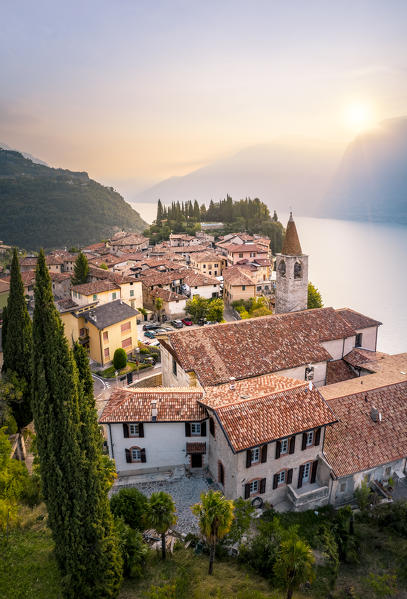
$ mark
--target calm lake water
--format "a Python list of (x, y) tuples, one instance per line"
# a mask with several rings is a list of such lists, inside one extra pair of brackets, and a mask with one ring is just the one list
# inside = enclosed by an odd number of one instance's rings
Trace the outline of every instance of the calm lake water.
[[(295, 217), (298, 232), (304, 253), (309, 254), (309, 278), (320, 290), (325, 306), (342, 307), (350, 307), (382, 322), (378, 337), (378, 350), (393, 353), (407, 352), (407, 227), (394, 225), (299, 217)], [(145, 220), (150, 222), (156, 217), (156, 204), (141, 203), (134, 206)], [(279, 214), (280, 219), (285, 225), (289, 215)]]

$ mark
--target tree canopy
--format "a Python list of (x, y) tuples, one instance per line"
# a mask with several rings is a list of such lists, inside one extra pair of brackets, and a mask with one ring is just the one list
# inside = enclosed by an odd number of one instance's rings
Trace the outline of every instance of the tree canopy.
[(83, 284), (88, 282), (89, 269), (88, 260), (86, 256), (83, 252), (80, 252), (77, 257), (75, 261), (74, 268), (74, 274), (71, 280), (72, 285), (78, 285)]
[(310, 282), (308, 284), (308, 296), (307, 307), (308, 309), (321, 308), (323, 307), (323, 303), (321, 295), (317, 288)]

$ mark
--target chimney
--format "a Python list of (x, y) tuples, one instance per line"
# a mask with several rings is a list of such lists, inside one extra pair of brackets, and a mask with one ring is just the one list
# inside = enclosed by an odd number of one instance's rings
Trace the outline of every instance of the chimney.
[(235, 377), (230, 377), (230, 390), (234, 390), (236, 388), (235, 385), (235, 379), (236, 381)]
[(157, 401), (153, 400), (151, 402), (151, 411), (152, 421), (155, 422), (157, 421), (157, 411), (156, 402)]
[(372, 406), (370, 414), (371, 417), (374, 422), (378, 422), (380, 420), (381, 422), (381, 415), (377, 409), (378, 408), (376, 408)]

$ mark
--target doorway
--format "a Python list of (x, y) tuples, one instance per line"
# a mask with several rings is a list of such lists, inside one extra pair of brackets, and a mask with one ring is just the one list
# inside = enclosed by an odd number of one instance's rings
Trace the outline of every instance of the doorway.
[(191, 467), (194, 468), (202, 468), (202, 454), (191, 454)]

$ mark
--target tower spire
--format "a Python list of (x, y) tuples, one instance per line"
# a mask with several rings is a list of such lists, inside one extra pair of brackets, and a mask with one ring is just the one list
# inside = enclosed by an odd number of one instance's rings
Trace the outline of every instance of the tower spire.
[(293, 216), (291, 211), (290, 216), (287, 225), (286, 232), (283, 244), (282, 255), (295, 256), (302, 256), (302, 250)]

